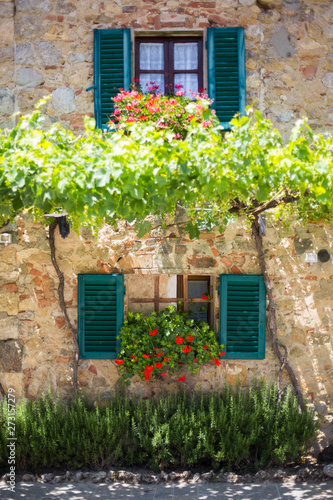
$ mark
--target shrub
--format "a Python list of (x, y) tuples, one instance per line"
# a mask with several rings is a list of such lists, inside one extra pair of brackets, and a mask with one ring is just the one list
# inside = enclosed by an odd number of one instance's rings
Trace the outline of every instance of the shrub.
[[(220, 365), (219, 357), (224, 355), (223, 346), (218, 344), (214, 333), (205, 321), (197, 322), (189, 318), (187, 313), (183, 312), (178, 313), (174, 306), (170, 306), (158, 315), (153, 311), (147, 318), (140, 313), (128, 313), (127, 318), (120, 331), (121, 345), (119, 359), (115, 360), (119, 366), (122, 377), (125, 381), (137, 374), (144, 380), (153, 379), (157, 376), (164, 378), (181, 368), (180, 363), (185, 364), (189, 370), (195, 373), (199, 371), (203, 363), (212, 360), (215, 365)], [(179, 381), (184, 381), (186, 377), (181, 377)]]
[[(265, 384), (258, 384), (245, 391), (235, 390), (225, 387), (222, 393), (206, 394), (199, 391), (190, 395), (184, 392), (172, 393), (148, 400), (130, 400), (124, 393), (112, 398), (106, 407), (90, 406), (79, 399), (65, 405), (53, 401), (50, 393), (37, 402), (21, 402), (16, 405), (16, 456), (18, 470), (34, 471), (48, 467), (62, 467), (149, 466), (156, 470), (174, 467), (203, 467), (228, 470), (239, 467), (254, 469), (298, 459), (306, 449), (318, 426), (311, 411), (306, 408), (299, 414), (297, 398), (287, 389), (281, 403), (277, 405), (277, 390), (275, 386), (269, 389)], [(6, 445), (8, 441), (7, 422), (8, 412), (7, 403), (0, 403), (0, 466), (8, 470)]]

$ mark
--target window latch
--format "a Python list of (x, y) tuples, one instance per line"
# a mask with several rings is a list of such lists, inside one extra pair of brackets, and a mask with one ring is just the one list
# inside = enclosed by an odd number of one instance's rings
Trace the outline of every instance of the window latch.
[(86, 91), (90, 91), (97, 88), (97, 85), (94, 85), (85, 89)]

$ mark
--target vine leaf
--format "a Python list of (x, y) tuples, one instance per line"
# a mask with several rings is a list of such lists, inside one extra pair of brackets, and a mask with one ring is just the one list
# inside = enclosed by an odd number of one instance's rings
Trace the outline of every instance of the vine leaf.
[(143, 236), (151, 231), (151, 223), (148, 221), (144, 221), (137, 224), (136, 228), (138, 228), (139, 229), (138, 234), (138, 238), (142, 238)]

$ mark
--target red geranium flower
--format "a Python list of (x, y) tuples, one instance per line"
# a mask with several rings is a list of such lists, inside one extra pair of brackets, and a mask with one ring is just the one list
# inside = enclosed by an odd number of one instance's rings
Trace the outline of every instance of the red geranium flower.
[(117, 365), (121, 365), (124, 361), (125, 360), (120, 359), (116, 359), (115, 362)]
[(150, 358), (150, 355), (144, 354), (143, 353), (143, 358)]
[(203, 293), (202, 294), (202, 298), (203, 300), (207, 300), (207, 296)]
[(175, 341), (177, 344), (181, 344), (183, 341), (183, 337), (179, 337), (178, 334), (175, 339)]
[(202, 346), (204, 350), (205, 349), (208, 349), (208, 345), (207, 347), (206, 343)]
[(156, 353), (156, 357), (160, 357), (163, 356), (163, 353), (161, 352), (157, 354)]
[(165, 357), (164, 360), (164, 362), (166, 362), (170, 361), (171, 357), (167, 357), (169, 358)]
[(152, 371), (153, 371), (153, 366), (146, 366), (146, 372), (148, 372), (148, 373)]
[(216, 356), (215, 358), (214, 356), (213, 361), (214, 359), (214, 364), (218, 366), (222, 364), (221, 363)]
[(197, 362), (197, 359), (195, 357), (194, 362)]
[(155, 367), (158, 368), (162, 368), (163, 367), (163, 363), (161, 362), (157, 362), (156, 364), (155, 362)]
[(225, 352), (221, 352), (220, 354), (219, 352), (219, 356), (224, 356), (225, 354)]
[(149, 335), (156, 335), (157, 333), (157, 329), (153, 330), (152, 329), (149, 333)]
[(191, 346), (186, 346), (182, 347), (183, 352), (187, 353), (191, 351)]
[(184, 382), (185, 380), (185, 376), (181, 377), (177, 380), (180, 382)]
[(163, 377), (167, 375), (167, 373), (165, 372), (163, 373), (161, 373), (162, 378)]
[(192, 342), (194, 339), (194, 335), (190, 336), (187, 336), (186, 339), (188, 342)]

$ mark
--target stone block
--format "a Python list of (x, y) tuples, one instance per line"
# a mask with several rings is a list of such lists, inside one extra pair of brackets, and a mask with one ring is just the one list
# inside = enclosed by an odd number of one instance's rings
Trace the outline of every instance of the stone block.
[(294, 55), (296, 51), (290, 35), (284, 25), (281, 25), (275, 32), (269, 41), (269, 44), (273, 46), (278, 54), (282, 58), (288, 58)]
[(17, 0), (16, 2), (16, 6), (17, 12), (41, 12), (45, 13), (46, 12), (50, 12), (52, 9), (52, 4), (51, 0)]
[(0, 61), (1, 63), (7, 61), (14, 61), (14, 48), (11, 46), (5, 46), (0, 49)]
[(85, 60), (85, 55), (81, 53), (72, 53), (74, 54), (70, 54), (68, 58), (68, 61), (70, 64), (84, 62)]
[(327, 72), (322, 79), (322, 83), (323, 83), (325, 87), (329, 88), (333, 88), (333, 72)]
[(62, 51), (58, 49), (49, 41), (43, 41), (35, 44), (35, 49), (36, 59), (38, 64), (43, 64), (46, 66), (55, 66), (63, 62)]
[(278, 1), (276, 0), (257, 0), (259, 5), (260, 5), (266, 9), (270, 9), (274, 8), (274, 6), (278, 4)]
[(308, 80), (312, 80), (316, 74), (317, 70), (317, 66), (311, 65), (304, 67), (303, 73), (302, 71), (304, 77)]
[(67, 114), (72, 112), (76, 109), (76, 105), (74, 100), (75, 98), (75, 94), (73, 90), (67, 87), (61, 87), (53, 91), (51, 101), (54, 108), (57, 114), (61, 115), (63, 114)]
[(137, 10), (137, 6), (131, 5), (126, 5), (128, 6), (123, 6), (122, 8), (122, 12), (125, 13), (129, 13), (138, 11)]
[(14, 17), (14, 2), (0, 2), (0, 19), (10, 18)]
[(325, 27), (323, 31), (323, 34), (329, 38), (333, 38), (333, 25), (329, 25)]
[(246, 367), (244, 366), (232, 363), (228, 363), (226, 367), (226, 384), (234, 386), (235, 384), (239, 382), (241, 386), (245, 386), (248, 384)]
[(4, 292), (6, 293), (0, 293), (0, 311), (4, 311), (5, 312), (10, 316), (14, 316), (18, 314), (18, 295), (16, 294), (10, 293)]
[(45, 39), (50, 41), (57, 40), (64, 42), (66, 42), (70, 41), (70, 38), (63, 24), (52, 24), (45, 35)]
[(34, 55), (34, 50), (32, 42), (28, 42), (23, 44), (17, 45), (16, 49), (15, 58), (15, 62), (18, 64), (27, 64), (27, 65), (31, 64), (31, 65), (36, 63), (36, 59)]
[(281, 122), (286, 123), (290, 122), (293, 117), (293, 112), (289, 110), (281, 113), (279, 113), (276, 116), (276, 118), (277, 122)]
[(17, 85), (32, 88), (40, 85), (45, 82), (44, 81), (44, 77), (34, 69), (32, 68), (21, 68), (18, 73), (16, 80)]
[(70, 13), (75, 11), (76, 10), (76, 6), (72, 3), (68, 2), (66, 2), (63, 0), (58, 0), (57, 3), (56, 7), (56, 11), (63, 14), (70, 14)]
[(13, 20), (2, 20), (1, 18), (0, 25), (0, 44), (13, 44), (14, 42), (14, 25)]
[(53, 298), (54, 296), (54, 292), (55, 288), (54, 281), (51, 279), (47, 279), (42, 281), (42, 287), (44, 294), (46, 298)]
[(41, 33), (41, 27), (43, 23), (43, 17), (36, 14), (34, 15), (28, 15), (25, 13), (21, 13), (17, 10), (15, 17), (15, 37), (17, 44), (20, 40), (25, 44), (28, 40), (31, 41), (35, 39), (35, 38), (40, 39)]
[(0, 341), (0, 371), (3, 372), (11, 372), (9, 371), (20, 372), (22, 369), (22, 348), (20, 343), (16, 340), (8, 340), (6, 341)]
[(256, 2), (256, 0), (239, 0), (239, 2), (242, 6), (246, 6), (246, 7), (254, 5)]
[(17, 318), (17, 317), (12, 316), (14, 317), (5, 317), (0, 319), (0, 340), (14, 339), (18, 339), (19, 335), (19, 322)]
[(1, 383), (3, 387), (6, 394), (8, 393), (8, 389), (10, 388), (15, 391), (14, 393), (17, 398), (23, 395), (23, 375), (22, 373), (14, 372), (6, 372), (1, 374)]
[[(10, 114), (14, 113), (14, 94), (12, 90), (11, 90), (7, 87), (2, 87), (4, 88), (0, 88), (0, 114)], [(0, 255), (2, 259), (2, 251)]]

